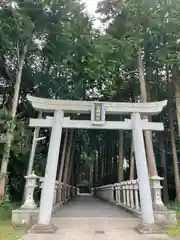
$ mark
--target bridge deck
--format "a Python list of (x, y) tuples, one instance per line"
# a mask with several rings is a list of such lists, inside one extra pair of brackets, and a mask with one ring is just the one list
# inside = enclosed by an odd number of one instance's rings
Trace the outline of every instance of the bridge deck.
[(110, 204), (97, 198), (93, 197), (90, 195), (81, 195), (65, 204), (55, 215), (54, 213), (54, 217), (66, 217), (71, 218), (78, 217), (85, 217), (90, 218), (94, 217), (94, 218), (98, 217), (105, 218), (133, 218), (132, 215), (124, 211), (120, 208), (118, 207), (114, 204)]
[(112, 204), (107, 203), (100, 200), (91, 196), (80, 196), (63, 205), (58, 212), (53, 215), (52, 222), (59, 228), (56, 232), (52, 234), (28, 234), (22, 239), (27, 240), (49, 240), (47, 239), (56, 240), (168, 240), (169, 238), (164, 235), (149, 235), (151, 236), (139, 235), (134, 229), (141, 221), (128, 213), (117, 207)]

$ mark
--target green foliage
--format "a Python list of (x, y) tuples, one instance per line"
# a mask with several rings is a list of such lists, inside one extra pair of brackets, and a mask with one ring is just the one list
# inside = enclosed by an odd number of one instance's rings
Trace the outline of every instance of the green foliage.
[[(9, 173), (9, 192), (15, 199), (20, 200), (24, 186), (24, 178), (31, 148), (32, 131), (28, 126), (28, 119), (37, 115), (25, 98), (28, 93), (41, 97), (61, 99), (70, 99), (135, 102), (140, 100), (139, 78), (137, 68), (137, 53), (141, 48), (143, 57), (149, 97), (152, 101), (167, 99), (167, 86), (165, 78), (165, 65), (177, 70), (177, 79), (180, 79), (179, 67), (180, 37), (180, 4), (179, 0), (174, 1), (158, 0), (149, 1), (145, 0), (113, 1), (103, 0), (99, 5), (99, 12), (104, 22), (110, 21), (109, 26), (103, 34), (93, 29), (91, 19), (86, 13), (83, 5), (74, 0), (40, 1), (28, 1), (16, 0), (17, 7), (13, 7), (5, 1), (0, 2), (0, 78), (1, 82), (0, 91), (3, 95), (3, 108), (0, 112), (0, 120), (5, 120), (0, 129), (0, 142), (4, 144), (7, 127), (12, 121), (9, 112), (11, 108), (16, 72), (18, 68), (18, 61), (24, 44), (28, 44), (28, 49), (23, 70), (17, 117), (13, 122), (14, 137), (8, 169)], [(109, 137), (105, 132), (78, 131), (77, 139), (77, 154), (81, 161), (81, 168), (84, 163), (91, 164), (98, 144), (108, 150), (103, 153), (103, 158), (111, 159), (109, 151), (103, 144), (110, 138), (114, 141), (114, 162), (117, 162), (118, 149), (117, 138), (117, 133), (110, 133)], [(48, 138), (43, 144), (39, 143), (35, 158), (35, 172), (42, 176), (44, 172), (49, 139), (49, 130), (40, 132)], [(127, 156), (130, 148), (131, 135), (125, 134), (125, 144), (124, 148)], [(156, 120), (162, 120), (167, 130), (168, 122), (167, 109)], [(171, 149), (168, 130), (165, 139), (165, 149)], [(166, 154), (168, 165), (169, 177), (172, 161), (172, 155)], [(154, 140), (154, 145), (159, 147), (156, 134)], [(179, 140), (176, 134), (177, 149), (180, 149)], [(3, 144), (0, 144), (0, 155), (3, 151)], [(157, 153), (158, 159), (158, 166), (160, 166), (160, 157)], [(113, 173), (107, 173), (108, 177)]]
[(180, 236), (180, 204), (178, 203), (172, 203), (167, 206), (167, 207), (172, 210), (176, 211), (177, 215), (177, 221), (178, 219), (177, 226), (175, 227), (169, 227), (168, 231), (168, 235), (170, 236), (177, 237), (175, 236)]
[(3, 220), (9, 219), (11, 216), (12, 210), (14, 206), (12, 204), (10, 197), (9, 191), (9, 187), (7, 185), (5, 191), (4, 199), (0, 207), (0, 219)]
[(180, 204), (176, 202), (175, 202), (168, 204), (167, 208), (168, 207), (170, 209), (176, 211), (179, 215), (180, 213)]

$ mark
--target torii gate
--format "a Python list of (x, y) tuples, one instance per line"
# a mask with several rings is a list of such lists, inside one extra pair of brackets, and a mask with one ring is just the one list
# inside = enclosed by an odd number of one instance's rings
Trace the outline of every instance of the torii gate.
[[(61, 142), (62, 128), (85, 129), (103, 129), (126, 130), (132, 130), (137, 172), (139, 183), (140, 200), (141, 204), (142, 218), (142, 225), (151, 227), (155, 224), (152, 204), (152, 200), (149, 179), (147, 165), (145, 148), (143, 134), (143, 130), (147, 130), (164, 131), (163, 123), (158, 123), (148, 122), (148, 119), (141, 119), (142, 116), (154, 115), (160, 113), (167, 103), (167, 101), (144, 103), (131, 103), (109, 102), (72, 101), (66, 100), (53, 100), (28, 96), (28, 98), (35, 110), (42, 112), (47, 112), (54, 113), (54, 117), (49, 117), (45, 119), (30, 119), (30, 127), (41, 128), (47, 127), (52, 128), (47, 160), (44, 184), (42, 191), (40, 203), (40, 209), (38, 221), (38, 224), (34, 226), (34, 230), (38, 232), (43, 230), (49, 232), (53, 231), (54, 227), (51, 223), (51, 218), (55, 183), (59, 152)], [(91, 114), (91, 120), (72, 120), (69, 118), (64, 118), (64, 113), (87, 113)], [(122, 114), (131, 115), (131, 119), (125, 119), (125, 121), (105, 121), (106, 114), (113, 114), (120, 115)]]

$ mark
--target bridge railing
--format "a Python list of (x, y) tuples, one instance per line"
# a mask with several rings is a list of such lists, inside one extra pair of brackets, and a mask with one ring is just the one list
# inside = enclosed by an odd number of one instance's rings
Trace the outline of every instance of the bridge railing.
[[(57, 180), (55, 183), (54, 191), (53, 206), (54, 206), (59, 203), (59, 191), (58, 193), (59, 189), (59, 183)], [(44, 186), (44, 177), (41, 177), (39, 181), (40, 181), (40, 186), (41, 192), (42, 194), (42, 190)]]
[[(39, 188), (40, 190), (40, 195), (41, 195), (43, 187), (44, 187), (44, 177), (39, 177), (34, 174), (27, 177), (28, 181), (26, 185), (25, 200), (24, 204), (22, 205), (25, 206), (27, 208), (36, 208), (36, 206), (34, 198), (34, 193), (36, 188)], [(76, 196), (76, 187), (71, 185), (65, 184), (63, 182), (59, 183), (59, 181), (56, 181), (55, 183), (54, 192), (53, 205), (53, 209), (56, 209), (59, 205), (60, 204), (67, 201)], [(39, 181), (39, 185), (38, 183)]]
[(120, 206), (138, 214), (140, 214), (141, 211), (140, 206), (139, 187), (138, 180), (131, 180), (127, 181), (123, 181), (120, 183), (118, 183), (114, 184), (115, 194), (115, 201), (117, 205), (121, 205)]
[[(54, 192), (54, 196), (53, 205), (57, 205), (56, 204), (65, 202), (69, 200), (74, 197), (75, 197), (76, 193), (76, 187), (68, 184), (64, 184), (63, 182), (59, 183), (59, 181), (56, 181), (55, 184)], [(43, 188), (44, 178), (40, 178), (40, 184), (41, 182), (40, 186), (41, 190)]]
[(141, 213), (140, 202), (139, 191), (139, 187), (138, 180), (131, 180), (127, 181), (122, 181), (121, 183), (117, 183), (103, 186), (97, 187), (96, 186), (95, 192), (96, 196), (103, 200), (116, 203), (116, 205), (118, 205), (126, 209), (139, 215)]
[(96, 187), (96, 196), (103, 200), (109, 201), (110, 202), (114, 202), (114, 185), (112, 184), (107, 185), (98, 187)]

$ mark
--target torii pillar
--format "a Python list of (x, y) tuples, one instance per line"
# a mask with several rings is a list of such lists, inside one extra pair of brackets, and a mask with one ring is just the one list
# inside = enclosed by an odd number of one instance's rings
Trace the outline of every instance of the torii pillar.
[[(160, 229), (155, 224), (151, 193), (145, 150), (143, 135), (143, 130), (152, 130), (163, 131), (163, 123), (152, 123), (141, 119), (141, 115), (151, 115), (159, 113), (167, 103), (167, 101), (150, 103), (113, 103), (109, 102), (97, 103), (103, 106), (102, 107), (98, 106), (98, 113), (100, 113), (100, 118), (93, 121), (96, 110), (94, 103), (86, 101), (73, 101), (53, 100), (30, 97), (29, 98), (36, 110), (44, 110), (48, 112), (54, 112), (54, 118), (52, 119), (31, 120), (30, 125), (34, 127), (51, 127), (52, 129), (49, 149), (46, 169), (44, 187), (43, 187), (40, 205), (40, 212), (37, 225), (32, 228), (32, 232), (54, 232), (55, 228), (51, 223), (51, 217), (53, 202), (54, 190), (60, 145), (62, 132), (62, 128), (104, 129), (125, 130), (133, 130), (133, 139), (138, 177), (142, 215), (142, 223), (138, 228), (139, 232), (144, 233), (159, 233)], [(64, 112), (68, 113), (72, 112), (77, 113), (91, 113), (91, 120), (64, 120)], [(131, 114), (131, 120), (127, 120), (118, 122), (105, 121), (105, 112), (108, 114)]]
[(58, 163), (59, 152), (61, 140), (62, 132), (62, 123), (64, 115), (63, 111), (61, 110), (56, 110), (54, 113), (53, 123), (51, 135), (49, 148), (46, 167), (44, 183), (42, 190), (40, 204), (40, 208), (38, 220), (38, 224), (34, 225), (31, 230), (31, 232), (42, 233), (40, 232), (47, 233), (55, 232), (56, 228), (51, 222), (51, 217), (53, 204), (54, 194), (54, 188), (56, 179), (56, 175)]

